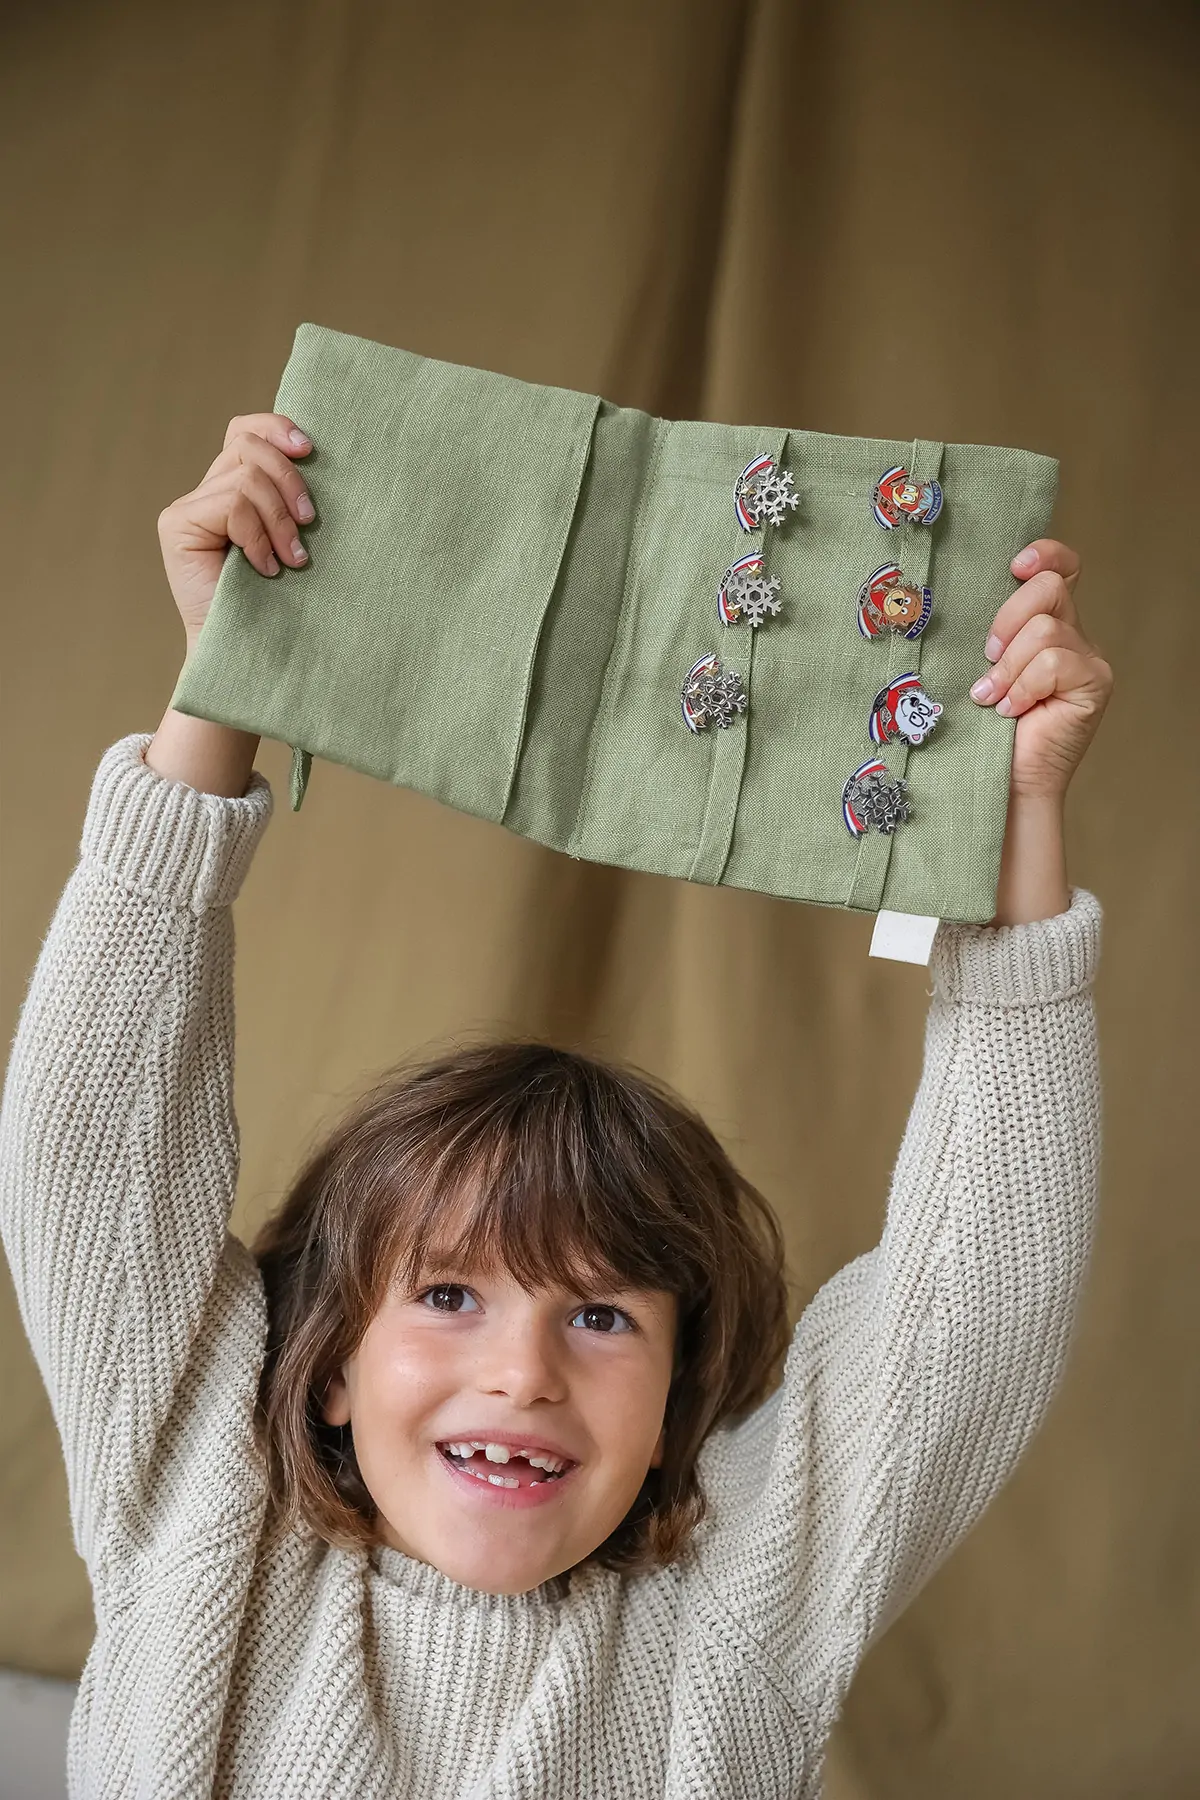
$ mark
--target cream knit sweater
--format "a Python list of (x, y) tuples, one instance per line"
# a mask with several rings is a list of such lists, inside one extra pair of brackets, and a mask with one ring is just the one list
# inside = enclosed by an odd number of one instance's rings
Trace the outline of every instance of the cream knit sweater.
[(233, 904), (273, 808), (271, 787), (257, 772), (244, 798), (216, 797), (161, 778), (141, 761), (149, 733), (109, 747), (95, 776), (76, 866), (49, 926), (19, 1019), (0, 1112), (0, 1220), (22, 1312), (64, 1443), (74, 1541), (92, 1579), (97, 1627), (70, 1728), (69, 1783), (74, 1800), (200, 1796), (570, 1800), (819, 1796), (823, 1747), (862, 1654), (966, 1533), (1012, 1470), (1047, 1408), (1064, 1364), (1093, 1231), (1100, 1136), (1098, 1064), (1091, 993), (1102, 913), (1081, 888), (1060, 918), (1002, 930), (943, 924), (935, 941), (923, 1071), (894, 1171), (881, 1243), (840, 1270), (815, 1296), (796, 1328), (782, 1388), (742, 1425), (714, 1433), (701, 1456), (711, 1513), (680, 1565), (633, 1579), (588, 1566), (515, 1598), (482, 1595), (388, 1548), (346, 1554), (303, 1532), (263, 1556), (264, 1477), (251, 1426), (266, 1320), (256, 1264), (227, 1227), (239, 1165), (234, 1105)]

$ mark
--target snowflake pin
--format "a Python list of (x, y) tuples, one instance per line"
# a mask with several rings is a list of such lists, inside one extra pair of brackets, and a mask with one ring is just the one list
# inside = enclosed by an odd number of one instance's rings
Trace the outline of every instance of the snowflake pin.
[(790, 471), (779, 472), (770, 455), (761, 454), (750, 462), (737, 478), (734, 491), (735, 513), (742, 529), (748, 531), (763, 528), (768, 522), (778, 527), (784, 523), (788, 508), (793, 510), (799, 505), (799, 495), (793, 491), (794, 481)]
[(779, 578), (762, 576), (762, 556), (751, 553), (725, 571), (718, 593), (718, 617), (728, 627), (744, 617), (752, 627), (759, 627), (768, 615), (777, 616), (783, 604), (776, 596), (780, 583)]
[(737, 713), (747, 710), (748, 700), (739, 671), (723, 668), (715, 651), (699, 659), (688, 673), (682, 688), (682, 708), (684, 720), (690, 730), (697, 732), (713, 724), (719, 729), (729, 728)]
[(903, 779), (891, 780), (886, 764), (880, 759), (873, 757), (859, 767), (846, 783), (843, 793), (843, 813), (845, 822), (852, 836), (860, 837), (872, 827), (884, 834), (891, 834), (899, 824), (912, 815), (906, 798), (907, 784)]

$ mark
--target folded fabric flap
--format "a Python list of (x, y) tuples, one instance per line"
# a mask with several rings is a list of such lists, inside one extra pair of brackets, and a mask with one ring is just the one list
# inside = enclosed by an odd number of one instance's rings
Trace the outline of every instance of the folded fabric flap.
[(293, 808), (301, 801), (312, 755), (425, 792), (463, 811), (500, 821), (516, 769), (535, 652), (576, 506), (599, 403), (596, 397), (446, 363), (308, 324), (300, 326), (275, 402), (313, 437), (304, 471), (318, 514), (304, 534), (311, 563), (267, 580), (235, 549), (226, 559), (207, 622), (172, 699), (177, 709), (277, 738), (294, 746)]
[(503, 823), (512, 830), (560, 850), (570, 848), (583, 801), (589, 756), (602, 694), (621, 620), (638, 508), (656, 452), (661, 423), (647, 413), (600, 400), (588, 459), (555, 586), (543, 623), (529, 689), (525, 730)]
[(574, 855), (706, 882), (720, 881), (733, 829), (747, 743), (747, 721), (753, 719), (757, 700), (727, 728), (690, 732), (682, 717), (681, 696), (685, 677), (698, 660), (713, 652), (750, 687), (750, 626), (725, 627), (718, 617), (717, 596), (724, 572), (748, 552), (774, 550), (759, 532), (743, 532), (734, 511), (734, 488), (739, 473), (760, 453), (778, 458), (786, 432), (780, 428), (656, 420), (653, 453), (639, 482), (616, 632), (593, 725), (576, 826), (567, 847)]
[(299, 812), (308, 786), (312, 764), (311, 753), (292, 745), (292, 760), (290, 773), (289, 790), (291, 810)]

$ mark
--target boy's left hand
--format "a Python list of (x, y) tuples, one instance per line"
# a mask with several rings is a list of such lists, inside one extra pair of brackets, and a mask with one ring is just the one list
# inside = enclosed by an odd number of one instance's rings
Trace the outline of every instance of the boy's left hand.
[(1113, 673), (1106, 660), (1082, 632), (1074, 596), (1081, 565), (1077, 552), (1055, 540), (1039, 539), (1012, 559), (1011, 570), (1023, 584), (998, 610), (988, 642), (991, 693), (972, 692), (973, 698), (1017, 719), (1011, 774), (1013, 798), (1061, 798), (1098, 726), (1113, 688)]

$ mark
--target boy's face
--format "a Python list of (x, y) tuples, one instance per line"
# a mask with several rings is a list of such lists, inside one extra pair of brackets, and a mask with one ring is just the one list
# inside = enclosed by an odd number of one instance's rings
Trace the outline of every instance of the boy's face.
[[(350, 1422), (360, 1474), (379, 1510), (378, 1531), (384, 1542), (469, 1587), (495, 1593), (522, 1593), (583, 1561), (620, 1524), (636, 1498), (648, 1469), (661, 1461), (664, 1410), (672, 1375), (676, 1326), (676, 1297), (659, 1290), (575, 1292), (556, 1287), (528, 1293), (508, 1274), (438, 1269), (413, 1290), (390, 1291), (355, 1353), (328, 1385), (322, 1414), (333, 1426)], [(518, 1449), (566, 1466), (558, 1475), (515, 1454)], [(493, 1455), (469, 1448), (474, 1443), (489, 1444)]]

